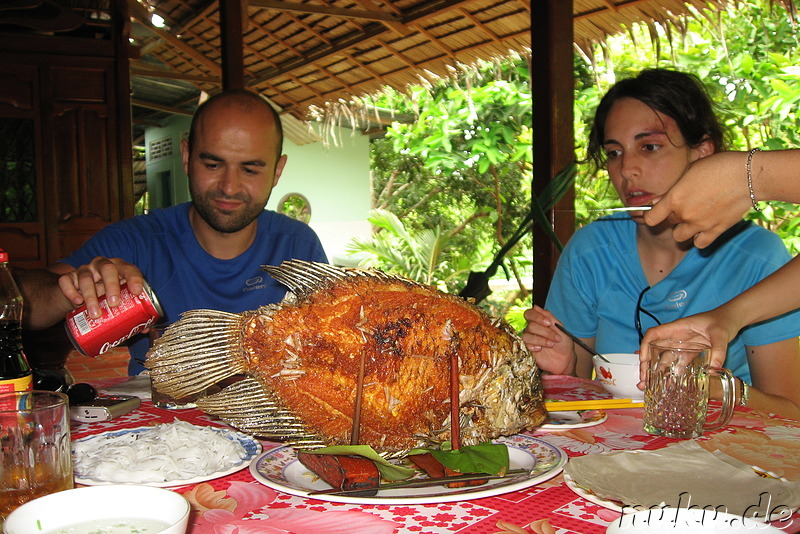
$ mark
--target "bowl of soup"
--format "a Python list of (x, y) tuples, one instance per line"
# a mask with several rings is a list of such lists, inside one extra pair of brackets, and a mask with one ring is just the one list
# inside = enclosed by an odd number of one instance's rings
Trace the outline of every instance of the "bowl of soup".
[(100, 532), (111, 534), (184, 534), (187, 530), (190, 508), (189, 502), (181, 495), (167, 489), (135, 485), (98, 485), (67, 490), (40, 497), (20, 506), (8, 516), (3, 527), (3, 534), (86, 534)]

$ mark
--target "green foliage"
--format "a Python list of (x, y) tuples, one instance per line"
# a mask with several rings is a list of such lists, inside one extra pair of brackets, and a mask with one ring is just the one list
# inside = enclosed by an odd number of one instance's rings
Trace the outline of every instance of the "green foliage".
[[(598, 99), (614, 81), (650, 67), (675, 68), (697, 74), (705, 83), (718, 105), (718, 112), (730, 130), (729, 149), (744, 151), (756, 146), (772, 150), (800, 146), (800, 116), (797, 111), (800, 94), (800, 49), (795, 24), (781, 5), (764, 0), (745, 0), (731, 4), (727, 10), (718, 15), (713, 11), (695, 12), (694, 16), (683, 19), (685, 26), (683, 34), (672, 27), (669, 34), (660, 26), (658, 46), (650, 40), (649, 28), (638, 24), (631, 31), (636, 44), (626, 35), (609, 38), (604, 50), (598, 46), (594, 53), (594, 78), (586, 75), (576, 77), (575, 117), (576, 145), (585, 148), (588, 128)], [(617, 204), (616, 194), (605, 176), (596, 177), (583, 168), (576, 183), (576, 208), (579, 227), (602, 215), (588, 210)], [(793, 255), (799, 252), (800, 232), (792, 204), (775, 203), (760, 213), (753, 211), (747, 217), (780, 235)], [(577, 59), (576, 73), (580, 69), (588, 70), (588, 63)]]
[[(371, 144), (374, 213), (370, 218), (376, 229), (373, 239), (355, 243), (351, 250), (370, 253), (370, 264), (457, 292), (465, 284), (468, 271), (483, 271), (524, 218), (531, 206), (532, 106), (527, 57), (482, 65), (436, 83), (414, 87), (406, 94), (387, 90), (370, 104), (418, 117), (411, 125), (397, 122), (387, 129), (386, 137)], [(636, 24), (626, 35), (613, 36), (590, 52), (590, 57), (574, 55), (576, 156), (583, 158), (590, 124), (601, 95), (616, 81), (650, 67), (669, 67), (692, 72), (702, 78), (717, 101), (719, 112), (730, 131), (728, 149), (743, 150), (758, 146), (770, 150), (800, 146), (800, 48), (795, 27), (783, 7), (768, 0), (741, 0), (723, 12), (703, 11), (682, 19), (681, 28), (656, 26), (659, 43), (653, 43), (649, 27)], [(493, 315), (506, 315), (513, 324), (525, 325), (521, 315), (530, 303), (525, 287), (531, 280), (532, 241), (527, 235), (510, 253), (498, 277), (519, 281), (519, 290), (494, 292), (485, 303)], [(580, 165), (575, 185), (577, 225), (583, 226), (603, 213), (597, 210), (622, 205), (603, 171), (595, 177), (587, 165)], [(795, 205), (774, 202), (762, 212), (747, 214), (750, 219), (778, 233), (794, 255), (800, 250), (800, 218), (794, 217)]]
[[(457, 292), (465, 285), (469, 271), (482, 271), (527, 215), (531, 204), (532, 111), (527, 58), (518, 58), (504, 63), (485, 63), (474, 69), (466, 69), (457, 76), (426, 87), (412, 87), (406, 95), (388, 90), (373, 103), (377, 106), (416, 116), (417, 120), (410, 124), (396, 122), (388, 128), (385, 138), (372, 142), (373, 208), (392, 212), (413, 239), (433, 240), (432, 234), (438, 237), (442, 253), (436, 270), (427, 271), (417, 257), (410, 259), (405, 255), (424, 248), (411, 246), (394, 225), (379, 225), (371, 243), (359, 241), (352, 250), (372, 253), (371, 264), (423, 281), (432, 277), (451, 292)], [(530, 263), (532, 244), (527, 234), (508, 255), (508, 266), (524, 287), (530, 284), (530, 274), (523, 272)], [(402, 247), (402, 252), (385, 250), (393, 246)]]
[(463, 255), (454, 256), (452, 248), (448, 248), (448, 236), (442, 233), (439, 228), (427, 229), (409, 230), (395, 214), (386, 210), (372, 210), (368, 219), (379, 231), (370, 239), (354, 239), (348, 247), (349, 253), (369, 253), (368, 259), (362, 262), (365, 266), (378, 267), (387, 272), (405, 276), (429, 285), (437, 285), (442, 291), (451, 291), (448, 282), (459, 279), (464, 273), (468, 273), (471, 262)]

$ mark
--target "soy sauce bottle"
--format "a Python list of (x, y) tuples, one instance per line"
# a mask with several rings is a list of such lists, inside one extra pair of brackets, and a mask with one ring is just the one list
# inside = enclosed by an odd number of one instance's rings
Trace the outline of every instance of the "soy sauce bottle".
[(19, 391), (28, 391), (32, 389), (32, 371), (24, 354), (22, 346), (22, 323), (23, 299), (8, 267), (8, 254), (0, 248), (0, 393)]

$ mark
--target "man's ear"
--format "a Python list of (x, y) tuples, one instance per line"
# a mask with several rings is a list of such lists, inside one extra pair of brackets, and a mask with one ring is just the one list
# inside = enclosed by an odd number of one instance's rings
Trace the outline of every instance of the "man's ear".
[(274, 188), (277, 184), (282, 174), (284, 168), (287, 161), (287, 155), (283, 154), (279, 159), (276, 165), (272, 187)]
[(182, 139), (181, 144), (181, 149), (183, 166), (185, 174), (188, 176), (189, 174), (188, 167), (189, 169), (189, 145), (187, 139)]

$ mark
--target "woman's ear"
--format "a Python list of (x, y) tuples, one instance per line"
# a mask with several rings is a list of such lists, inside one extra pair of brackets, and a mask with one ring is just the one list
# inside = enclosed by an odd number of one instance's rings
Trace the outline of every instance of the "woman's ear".
[(715, 153), (715, 144), (711, 139), (707, 137), (697, 146), (693, 150), (695, 155), (695, 159), (699, 159), (713, 154)]

